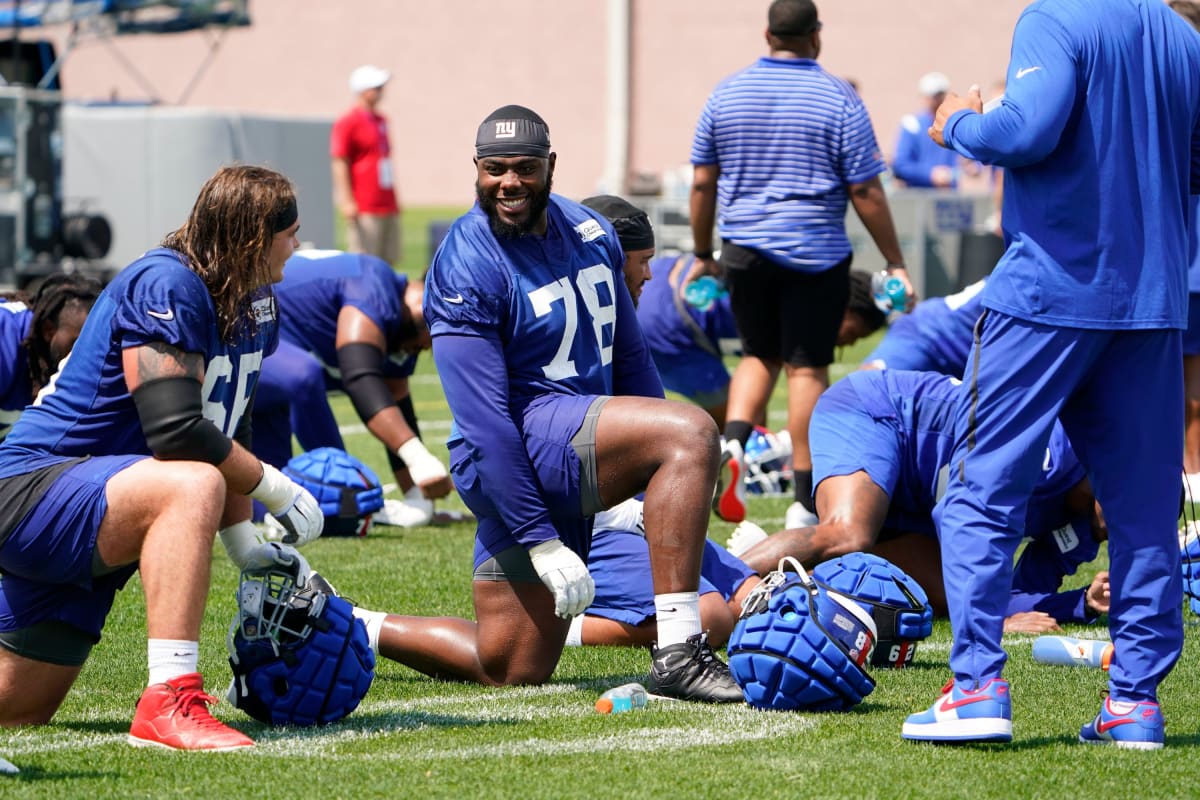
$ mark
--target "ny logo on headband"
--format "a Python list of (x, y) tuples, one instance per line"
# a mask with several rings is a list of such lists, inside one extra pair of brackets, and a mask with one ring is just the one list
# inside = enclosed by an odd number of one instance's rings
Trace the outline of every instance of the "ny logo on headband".
[(516, 134), (516, 130), (515, 121), (497, 121), (495, 135), (496, 139), (505, 138), (513, 138)]

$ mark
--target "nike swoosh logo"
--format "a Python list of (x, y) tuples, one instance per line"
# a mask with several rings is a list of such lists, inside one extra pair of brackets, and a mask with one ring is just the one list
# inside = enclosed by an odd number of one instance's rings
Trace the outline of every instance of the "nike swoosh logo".
[(944, 712), (947, 712), (959, 707), (975, 703), (994, 699), (991, 695), (983, 694), (966, 694), (960, 699), (956, 701), (952, 699), (952, 695), (948, 694), (943, 700), (938, 709)]
[(1033, 66), (1035, 67), (1024, 68), (1017, 71), (1016, 75), (1016, 79), (1021, 79), (1026, 75), (1041, 69), (1041, 66)]
[(456, 304), (461, 304), (464, 300), (463, 296), (460, 293), (452, 297), (447, 296), (443, 296), (443, 300), (449, 303)]
[(174, 317), (173, 309), (168, 309), (165, 313), (147, 309), (147, 314), (163, 321), (172, 321)]
[(1136, 721), (1127, 717), (1120, 717), (1107, 721), (1100, 720), (1096, 726), (1097, 732), (1104, 733), (1120, 725), (1131, 724)]

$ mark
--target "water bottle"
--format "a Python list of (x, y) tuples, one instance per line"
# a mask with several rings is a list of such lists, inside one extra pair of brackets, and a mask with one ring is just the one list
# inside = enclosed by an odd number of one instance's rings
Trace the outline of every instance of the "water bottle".
[(597, 712), (604, 714), (618, 713), (645, 708), (647, 701), (647, 690), (639, 683), (634, 682), (615, 687), (604, 692), (596, 702), (595, 707)]
[(1113, 643), (1104, 640), (1084, 639), (1054, 635), (1043, 635), (1035, 639), (1032, 648), (1033, 660), (1039, 663), (1075, 666), (1097, 667), (1108, 670), (1113, 652)]
[(708, 311), (717, 299), (725, 293), (725, 289), (719, 280), (713, 276), (705, 275), (688, 284), (685, 289), (684, 296), (688, 304), (703, 312)]
[(873, 296), (876, 306), (885, 314), (894, 311), (905, 312), (907, 298), (904, 282), (898, 277), (891, 275), (884, 269), (872, 275), (872, 288)]

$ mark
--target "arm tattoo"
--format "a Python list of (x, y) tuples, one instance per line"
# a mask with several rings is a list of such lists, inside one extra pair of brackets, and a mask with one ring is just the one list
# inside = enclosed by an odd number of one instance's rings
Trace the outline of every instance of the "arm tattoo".
[(162, 378), (175, 377), (189, 377), (203, 384), (204, 376), (204, 362), (202, 354), (185, 352), (163, 342), (152, 342), (137, 348), (137, 379), (139, 384)]

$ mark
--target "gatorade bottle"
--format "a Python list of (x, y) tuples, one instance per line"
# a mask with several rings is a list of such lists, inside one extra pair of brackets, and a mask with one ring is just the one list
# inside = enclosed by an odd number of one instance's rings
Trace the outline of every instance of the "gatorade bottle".
[(899, 278), (889, 274), (885, 269), (872, 275), (872, 286), (873, 298), (877, 307), (885, 314), (895, 311), (904, 312), (906, 308), (907, 297), (904, 282)]
[(1113, 651), (1112, 643), (1104, 640), (1084, 639), (1053, 635), (1040, 636), (1034, 641), (1032, 649), (1033, 659), (1039, 663), (1079, 666), (1097, 667), (1108, 670)]
[(595, 704), (596, 711), (603, 714), (618, 713), (645, 708), (647, 701), (647, 690), (640, 684), (635, 682), (618, 686), (608, 690), (602, 694)]
[(722, 283), (713, 276), (705, 275), (697, 279), (686, 286), (684, 293), (685, 298), (688, 303), (702, 312), (709, 310), (717, 299), (725, 293), (725, 289)]

